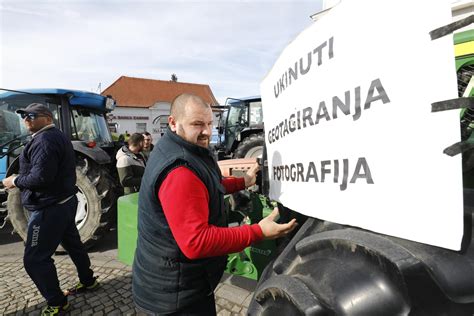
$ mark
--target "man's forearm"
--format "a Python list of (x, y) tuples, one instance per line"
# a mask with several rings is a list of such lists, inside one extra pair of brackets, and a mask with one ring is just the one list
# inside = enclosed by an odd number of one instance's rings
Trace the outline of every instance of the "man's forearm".
[(221, 180), (221, 184), (225, 187), (227, 195), (228, 194), (229, 194), (245, 189), (245, 180), (242, 176), (242, 178), (232, 177), (226, 177)]
[(19, 188), (20, 189), (25, 189), (25, 188), (34, 190), (35, 189), (40, 189), (48, 186), (54, 179), (54, 175), (50, 176), (47, 176), (37, 175), (33, 173), (29, 173), (31, 174), (23, 175), (19, 175), (15, 180), (15, 186)]

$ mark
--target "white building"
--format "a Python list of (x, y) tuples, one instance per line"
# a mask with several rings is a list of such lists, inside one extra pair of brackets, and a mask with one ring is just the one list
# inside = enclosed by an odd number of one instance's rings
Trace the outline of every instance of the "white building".
[(111, 114), (109, 118), (109, 123), (114, 124), (117, 128), (116, 132), (120, 134), (140, 132), (141, 133), (147, 131), (151, 133), (155, 142), (160, 137), (167, 125), (167, 119), (172, 100), (181, 93), (191, 93), (199, 96), (212, 106), (218, 104), (209, 86), (205, 84), (183, 83), (181, 82), (157, 80), (122, 76), (102, 92), (102, 95), (108, 95), (113, 97), (117, 104), (116, 108)]

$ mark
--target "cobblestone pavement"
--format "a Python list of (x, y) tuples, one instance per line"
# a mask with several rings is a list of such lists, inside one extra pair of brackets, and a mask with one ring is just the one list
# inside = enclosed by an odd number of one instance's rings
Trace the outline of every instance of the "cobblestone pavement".
[[(132, 299), (131, 286), (131, 267), (112, 259), (103, 259), (91, 257), (92, 266), (102, 287), (96, 291), (68, 297), (72, 307), (69, 315), (141, 315), (136, 312)], [(38, 315), (45, 305), (44, 300), (23, 268), (22, 258), (18, 256), (2, 256), (0, 261), (0, 315)], [(224, 278), (216, 290), (216, 306), (219, 316), (246, 315), (248, 306), (251, 299), (252, 291), (234, 285)], [(78, 280), (74, 265), (67, 255), (54, 256), (61, 287), (65, 289), (76, 284)]]

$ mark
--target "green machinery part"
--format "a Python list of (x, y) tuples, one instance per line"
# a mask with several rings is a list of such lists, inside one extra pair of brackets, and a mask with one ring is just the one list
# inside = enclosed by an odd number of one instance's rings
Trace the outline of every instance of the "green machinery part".
[(138, 193), (135, 193), (123, 196), (118, 199), (118, 217), (117, 221), (118, 241), (118, 260), (126, 264), (131, 265), (133, 262), (135, 252), (138, 233), (137, 226), (138, 202)]

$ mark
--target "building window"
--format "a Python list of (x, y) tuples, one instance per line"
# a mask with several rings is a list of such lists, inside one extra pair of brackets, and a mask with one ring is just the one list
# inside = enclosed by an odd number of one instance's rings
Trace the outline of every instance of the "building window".
[(146, 131), (147, 130), (146, 127), (146, 123), (136, 123), (136, 132), (138, 133), (142, 133)]

